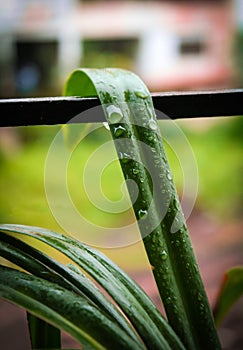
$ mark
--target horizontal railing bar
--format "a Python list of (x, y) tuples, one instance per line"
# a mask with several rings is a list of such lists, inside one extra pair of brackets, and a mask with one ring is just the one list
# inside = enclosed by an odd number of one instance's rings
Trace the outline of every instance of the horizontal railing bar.
[[(50, 125), (71, 123), (104, 122), (105, 118), (101, 108), (99, 100), (95, 98), (65, 97), (45, 97), (41, 98), (27, 98), (5, 99), (0, 99), (0, 127), (34, 125)], [(157, 113), (158, 119), (166, 119), (166, 116), (173, 119), (212, 117), (243, 115), (243, 89), (229, 89), (225, 90), (201, 91), (179, 92), (165, 92), (152, 94), (152, 97), (155, 109), (163, 113)]]

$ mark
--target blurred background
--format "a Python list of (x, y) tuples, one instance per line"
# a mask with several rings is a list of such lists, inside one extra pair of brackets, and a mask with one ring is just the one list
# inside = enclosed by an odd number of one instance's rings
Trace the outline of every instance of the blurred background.
[[(93, 1), (63, 0), (0, 0), (0, 98), (39, 96), (58, 96), (62, 94), (63, 85), (70, 72), (77, 67), (118, 67), (132, 70), (144, 80), (151, 92), (178, 90), (198, 90), (243, 87), (243, 0), (181, 1)], [(243, 264), (243, 152), (243, 118), (239, 117), (176, 121), (176, 125), (183, 131), (194, 153), (198, 171), (199, 180), (196, 203), (187, 223), (210, 301), (213, 307), (225, 269)], [(40, 226), (62, 232), (62, 228), (52, 214), (47, 201), (44, 182), (44, 174), (47, 155), (51, 145), (62, 126), (2, 128), (0, 132), (0, 222), (5, 223), (16, 223)], [(89, 220), (103, 227), (122, 227), (134, 221), (132, 210), (127, 210), (117, 215), (98, 208), (90, 199), (83, 182), (84, 170), (89, 159), (97, 149), (110, 140), (110, 133), (101, 126), (86, 137), (74, 150), (68, 166), (67, 183), (71, 198), (79, 212)], [(158, 305), (160, 304), (142, 244), (138, 242), (125, 247), (110, 249), (105, 247), (115, 246), (116, 237), (102, 235), (97, 243), (103, 251), (138, 281)], [(25, 350), (29, 348), (26, 336), (26, 326), (22, 311), (0, 302), (0, 341), (5, 350)], [(118, 162), (106, 165), (107, 154), (100, 154), (98, 160), (89, 161), (91, 180), (97, 169), (105, 169), (102, 174), (102, 190), (110, 201), (117, 201), (122, 197), (121, 189), (122, 177)], [(220, 336), (225, 350), (242, 350), (243, 304), (242, 297), (220, 328)], [(160, 127), (165, 137), (165, 145), (179, 195), (183, 192), (183, 176), (180, 159), (171, 145), (184, 149), (171, 122), (159, 122)], [(89, 242), (92, 232), (83, 232), (81, 228), (75, 235), (85, 242)], [(57, 173), (53, 172), (51, 180), (56, 194), (61, 190), (56, 182)], [(63, 134), (67, 147), (72, 147), (72, 141), (69, 132)], [(66, 346), (76, 346), (68, 337), (63, 336)], [(138, 230), (130, 234), (138, 238)], [(56, 172), (59, 169), (57, 155)], [(88, 190), (92, 191), (92, 180)], [(65, 203), (60, 203), (61, 207), (65, 208)], [(6, 114), (0, 118), (9, 118)]]
[(241, 0), (186, 1), (113, 1), (39, 0), (0, 0), (0, 96), (60, 94), (64, 80), (69, 72), (76, 67), (100, 67), (117, 66), (129, 69), (139, 74), (151, 90), (163, 90), (239, 86), (242, 81), (242, 67), (241, 60), (243, 48), (242, 41), (243, 13)]

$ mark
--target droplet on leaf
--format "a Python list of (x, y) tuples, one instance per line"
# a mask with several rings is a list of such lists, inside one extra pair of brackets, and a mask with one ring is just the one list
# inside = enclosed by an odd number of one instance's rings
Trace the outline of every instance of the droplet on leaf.
[(118, 107), (113, 105), (109, 105), (106, 109), (107, 109), (108, 117), (109, 122), (113, 124), (113, 123), (117, 123), (121, 121), (123, 117), (123, 115), (121, 109)]

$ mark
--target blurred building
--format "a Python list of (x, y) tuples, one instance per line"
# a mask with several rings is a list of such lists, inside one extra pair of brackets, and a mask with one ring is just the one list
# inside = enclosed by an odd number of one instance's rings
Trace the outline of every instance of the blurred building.
[(73, 0), (0, 0), (0, 90), (2, 96), (15, 95), (25, 95), (38, 94), (47, 95), (56, 91), (62, 78), (79, 65), (80, 61), (81, 38), (77, 28), (76, 21), (77, 1)]
[(231, 86), (234, 81), (234, 66), (232, 58), (232, 47), (235, 30), (234, 0), (194, 1), (88, 1), (66, 0), (0, 0), (0, 96), (61, 94), (60, 87), (70, 71), (78, 67), (105, 67), (110, 66), (130, 69), (139, 74), (151, 90), (165, 90)]

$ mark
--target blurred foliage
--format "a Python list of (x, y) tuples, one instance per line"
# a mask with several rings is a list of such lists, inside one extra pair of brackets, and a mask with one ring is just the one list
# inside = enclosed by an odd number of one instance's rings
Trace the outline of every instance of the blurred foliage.
[(242, 137), (243, 125), (243, 117), (232, 117), (210, 120), (209, 118), (206, 122), (210, 128), (200, 132), (187, 131), (187, 136), (190, 142), (196, 158), (199, 172), (199, 187), (197, 203), (200, 209), (208, 212), (217, 218), (222, 221), (232, 219), (240, 219), (243, 213), (242, 211), (243, 197), (242, 176), (243, 172), (242, 151), (243, 141)]
[[(243, 171), (242, 154), (243, 138), (242, 140), (243, 122), (243, 117), (222, 118), (205, 121), (207, 127), (201, 128), (195, 120), (196, 128), (189, 127), (190, 121), (177, 121), (177, 124), (181, 127), (190, 143), (196, 158), (199, 174), (199, 184), (196, 208), (207, 212), (219, 220), (234, 220), (242, 218), (243, 198), (242, 175)], [(24, 127), (13, 129), (12, 141), (18, 137), (18, 145), (4, 147), (3, 142), (0, 151), (1, 176), (0, 187), (0, 220), (4, 223), (15, 223), (42, 226), (58, 231), (62, 231), (52, 214), (47, 202), (44, 184), (44, 175), (45, 163), (49, 148), (61, 126)], [(96, 208), (89, 198), (82, 183), (84, 170), (87, 162), (94, 152), (107, 141), (111, 140), (109, 132), (102, 126), (93, 132), (88, 134), (74, 150), (68, 166), (67, 182), (70, 195), (73, 202), (82, 215), (98, 224), (108, 227), (127, 225), (135, 220), (131, 209), (118, 214), (110, 214)], [(114, 161), (107, 167), (103, 169), (101, 182), (104, 195), (111, 201), (120, 200), (123, 194), (121, 185), (123, 180), (118, 162)], [(183, 182), (179, 161), (171, 148), (166, 146), (168, 157), (179, 193)], [(92, 175), (106, 165), (107, 154), (101, 155), (89, 164)], [(145, 260), (143, 252), (134, 266), (139, 267), (141, 260)], [(83, 241), (90, 233), (85, 231), (82, 236)], [(53, 183), (55, 184), (55, 174), (51, 174)], [(167, 135), (171, 139), (175, 135)], [(92, 184), (88, 189), (92, 191)], [(117, 249), (116, 256), (120, 254)], [(135, 245), (130, 249), (136, 249)]]
[(242, 88), (243, 82), (243, 64), (242, 66), (243, 58), (243, 30), (239, 31), (238, 31), (235, 37), (235, 61), (237, 69), (237, 79), (239, 86), (241, 86)]
[(224, 276), (219, 294), (217, 298), (216, 304), (214, 308), (214, 314), (216, 325), (219, 326), (229, 311), (232, 306), (236, 303), (239, 298), (243, 296), (243, 266), (236, 267), (232, 268), (227, 271)]
[(81, 63), (82, 67), (90, 68), (97, 67), (95, 68), (112, 67), (118, 67), (126, 69), (134, 69), (135, 56), (137, 51), (138, 43), (138, 39), (134, 39), (118, 39), (114, 40), (110, 39), (88, 40), (84, 40), (83, 45), (83, 55)]

